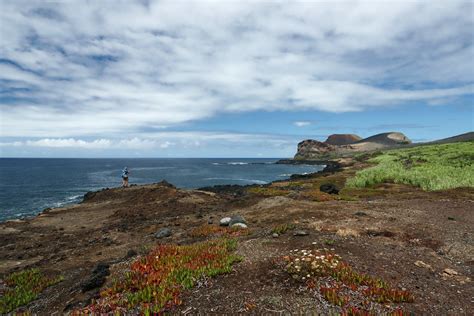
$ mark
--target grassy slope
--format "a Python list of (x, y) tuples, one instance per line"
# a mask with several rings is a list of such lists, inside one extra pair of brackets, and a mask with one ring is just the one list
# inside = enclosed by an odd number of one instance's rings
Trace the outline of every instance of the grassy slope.
[(459, 187), (474, 187), (474, 141), (466, 142), (423, 146), (412, 148), (385, 151), (380, 155), (368, 161), (378, 164), (377, 165), (363, 170), (357, 173), (355, 177), (347, 180), (347, 186), (352, 187), (366, 187), (385, 182), (391, 182), (407, 184), (417, 186), (428, 191), (454, 188)]

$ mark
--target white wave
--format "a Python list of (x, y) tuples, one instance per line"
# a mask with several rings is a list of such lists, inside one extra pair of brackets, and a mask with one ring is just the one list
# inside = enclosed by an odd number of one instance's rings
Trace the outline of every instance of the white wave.
[(65, 198), (69, 201), (77, 200), (78, 199), (82, 197), (84, 195), (76, 195), (72, 196)]
[(277, 175), (280, 177), (289, 177), (293, 174), (285, 173), (283, 174)]
[(229, 162), (226, 164), (231, 165), (247, 165), (250, 163), (244, 162)]
[(224, 178), (216, 177), (212, 177), (210, 178), (205, 178), (202, 180), (225, 180), (236, 181), (240, 181), (248, 183), (262, 184), (266, 184), (269, 182), (262, 180), (252, 179), (234, 178)]
[(133, 168), (129, 168), (130, 171), (139, 170), (159, 170), (170, 169), (174, 169), (177, 167), (169, 166), (164, 166), (162, 167), (143, 167)]

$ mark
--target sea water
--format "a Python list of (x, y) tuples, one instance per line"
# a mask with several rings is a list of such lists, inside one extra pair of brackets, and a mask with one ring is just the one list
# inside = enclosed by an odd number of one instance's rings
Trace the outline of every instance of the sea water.
[(292, 174), (305, 174), (322, 170), (323, 166), (311, 165), (294, 165), (274, 164), (278, 159), (215, 159), (209, 158), (177, 159), (38, 159), (2, 158), (0, 162), (0, 221), (34, 215), (49, 207), (57, 207), (80, 202), (86, 192), (100, 189), (117, 187), (121, 185), (121, 171), (126, 165), (129, 170), (129, 184), (143, 184), (159, 182), (164, 179), (178, 187), (185, 188), (195, 188), (223, 184), (237, 184), (241, 185), (256, 184), (263, 184), (276, 180), (286, 179)]

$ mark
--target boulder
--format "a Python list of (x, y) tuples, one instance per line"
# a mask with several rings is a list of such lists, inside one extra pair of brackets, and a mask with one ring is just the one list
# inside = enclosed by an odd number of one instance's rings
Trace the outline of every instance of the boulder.
[(230, 226), (232, 226), (237, 223), (247, 224), (247, 222), (243, 217), (239, 215), (234, 215), (236, 216), (232, 216), (232, 217), (228, 224)]
[(242, 223), (234, 223), (234, 224), (230, 226), (232, 227), (244, 228), (248, 228), (248, 226), (246, 224)]
[(229, 226), (229, 224), (231, 220), (231, 218), (229, 217), (225, 217), (221, 219), (219, 223), (221, 227), (222, 226)]
[(293, 235), (296, 236), (307, 236), (308, 234), (309, 233), (303, 230), (298, 230), (294, 232)]
[(172, 232), (171, 229), (167, 228), (163, 228), (156, 232), (154, 236), (158, 239), (171, 236)]
[(323, 192), (330, 194), (337, 194), (339, 193), (339, 189), (333, 184), (327, 183), (326, 184), (322, 184), (320, 187), (320, 191)]

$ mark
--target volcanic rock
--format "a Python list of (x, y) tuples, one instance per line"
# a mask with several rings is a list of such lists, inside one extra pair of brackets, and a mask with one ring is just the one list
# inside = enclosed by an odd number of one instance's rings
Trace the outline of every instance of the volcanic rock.
[(324, 143), (332, 145), (345, 145), (352, 144), (356, 142), (361, 140), (362, 138), (357, 135), (353, 134), (333, 134), (328, 137)]

